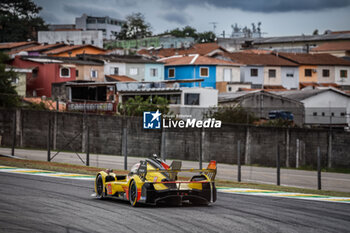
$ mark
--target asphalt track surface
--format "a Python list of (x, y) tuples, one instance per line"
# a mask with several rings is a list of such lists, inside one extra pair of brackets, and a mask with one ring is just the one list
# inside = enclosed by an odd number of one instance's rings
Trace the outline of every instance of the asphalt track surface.
[(91, 197), (93, 190), (93, 181), (88, 181), (5, 173), (0, 173), (0, 232), (149, 232), (350, 232), (350, 204), (345, 204), (269, 197), (263, 197), (218, 193), (218, 201), (210, 206), (181, 206), (177, 207), (165, 206), (154, 207), (150, 206), (132, 207), (126, 202), (114, 200), (99, 200)]

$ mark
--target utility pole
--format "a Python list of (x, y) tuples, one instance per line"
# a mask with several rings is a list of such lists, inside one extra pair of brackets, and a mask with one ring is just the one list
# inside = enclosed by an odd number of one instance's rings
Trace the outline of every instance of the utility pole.
[(212, 24), (213, 26), (213, 31), (215, 35), (216, 33), (215, 34), (216, 29), (216, 25), (219, 23), (215, 22), (211, 22), (208, 24)]

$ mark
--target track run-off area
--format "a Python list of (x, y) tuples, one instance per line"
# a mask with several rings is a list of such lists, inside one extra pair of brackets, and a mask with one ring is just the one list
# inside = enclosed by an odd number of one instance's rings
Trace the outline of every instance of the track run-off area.
[[(335, 202), (346, 203), (350, 204), (350, 197), (339, 197), (311, 194), (299, 193), (283, 192), (271, 190), (254, 189), (240, 188), (217, 187), (217, 191), (220, 192), (232, 194), (240, 194), (249, 195), (277, 197), (293, 198), (310, 200), (321, 201), (326, 201)], [(90, 175), (78, 174), (70, 173), (66, 173), (51, 171), (37, 169), (15, 168), (17, 167), (1, 166), (0, 164), (0, 172), (6, 172), (20, 174), (37, 175), (42, 176), (62, 178), (72, 179), (89, 180), (94, 180), (95, 177)]]
[(350, 232), (350, 198), (322, 196), (313, 194), (289, 193), (267, 190), (231, 188), (218, 187), (218, 201), (208, 206), (151, 206), (131, 207), (128, 202), (112, 200), (99, 200), (92, 197), (94, 176), (32, 169), (27, 169), (4, 166), (0, 166), (0, 232)]

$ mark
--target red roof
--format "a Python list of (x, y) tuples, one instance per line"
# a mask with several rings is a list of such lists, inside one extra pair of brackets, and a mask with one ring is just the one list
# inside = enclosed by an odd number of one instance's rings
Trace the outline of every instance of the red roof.
[(278, 57), (279, 56), (302, 65), (341, 65), (350, 66), (350, 61), (330, 55), (325, 53), (321, 54), (316, 54), (296, 53), (278, 53)]
[(43, 45), (45, 44), (29, 47), (30, 48), (20, 49), (16, 51), (11, 52), (8, 54), (15, 54), (21, 51), (32, 52), (38, 51), (39, 52), (52, 49), (59, 47), (62, 47), (66, 45), (62, 43), (59, 43), (55, 44), (51, 44)]
[(4, 43), (0, 43), (0, 49), (11, 49), (19, 47), (34, 44), (32, 45), (37, 44), (38, 44), (38, 43), (34, 41), (29, 41), (31, 42), (14, 42)]
[(345, 41), (341, 42), (334, 42), (324, 43), (315, 48), (314, 48), (310, 50), (314, 52), (325, 51), (350, 51), (350, 41)]
[(130, 77), (123, 75), (107, 75), (105, 76), (119, 82), (135, 82), (138, 81)]
[(138, 51), (139, 54), (143, 55), (147, 55), (161, 57), (168, 57), (176, 55), (195, 54), (206, 55), (218, 49), (224, 50), (216, 43), (202, 43), (200, 44), (195, 44), (191, 47), (187, 49), (167, 48), (168, 49), (151, 50), (143, 49)]
[(214, 58), (203, 56), (196, 54), (197, 55), (179, 56), (175, 56), (158, 60), (166, 63), (165, 66), (188, 65), (236, 65), (238, 66), (240, 64), (229, 61), (222, 60)]
[(270, 54), (271, 52), (270, 50), (254, 49), (246, 49), (248, 50), (244, 50), (240, 51), (243, 53), (254, 54)]
[(229, 53), (225, 52), (227, 53), (221, 53), (222, 56), (229, 58), (233, 61), (236, 62), (248, 65), (254, 65), (275, 66), (296, 66), (298, 65), (285, 59), (283, 59), (275, 55), (271, 54), (265, 54), (245, 53), (239, 52), (233, 53)]
[(338, 84), (334, 83), (322, 83), (308, 82), (310, 83), (304, 82), (300, 82), (299, 85), (300, 89), (302, 89), (309, 86), (314, 87), (332, 87), (340, 89), (340, 86)]

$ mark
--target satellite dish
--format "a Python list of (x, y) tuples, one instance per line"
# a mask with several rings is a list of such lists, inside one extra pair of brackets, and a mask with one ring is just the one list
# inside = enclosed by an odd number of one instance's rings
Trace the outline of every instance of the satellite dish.
[(173, 88), (180, 88), (180, 84), (176, 82), (173, 84)]

